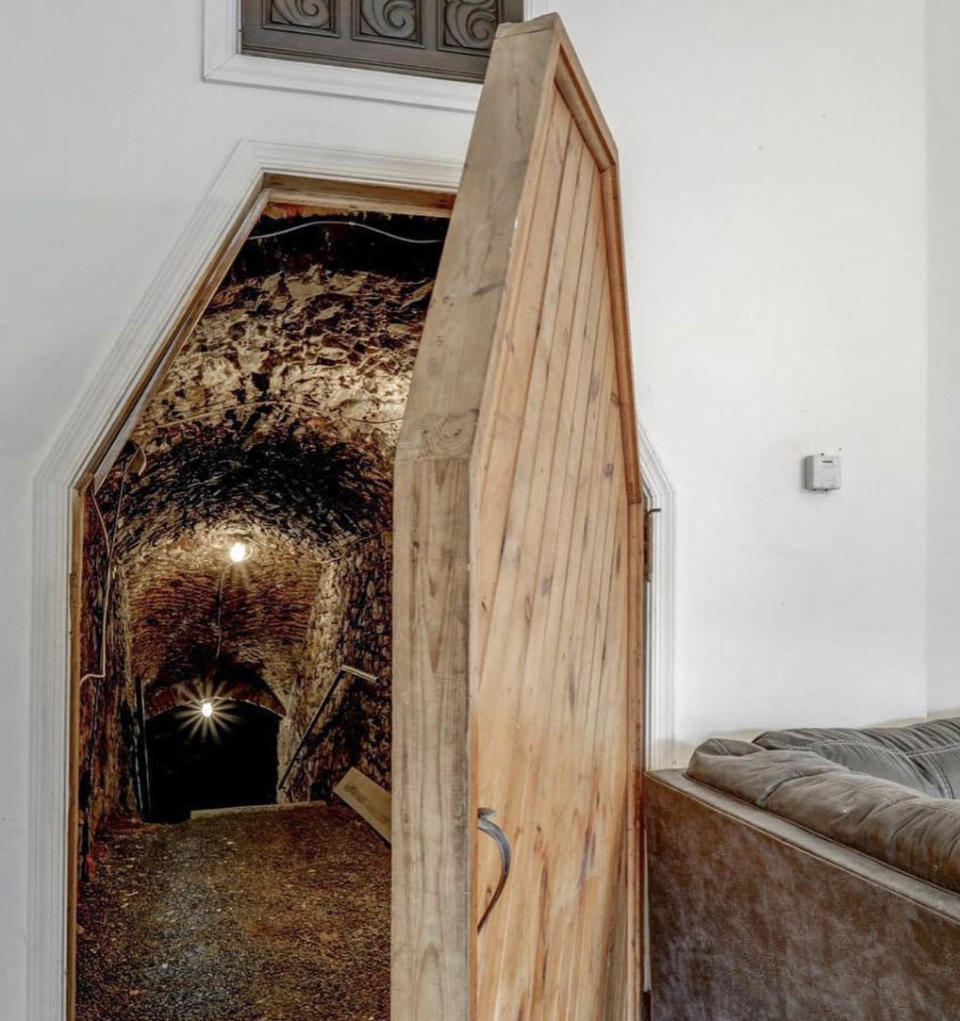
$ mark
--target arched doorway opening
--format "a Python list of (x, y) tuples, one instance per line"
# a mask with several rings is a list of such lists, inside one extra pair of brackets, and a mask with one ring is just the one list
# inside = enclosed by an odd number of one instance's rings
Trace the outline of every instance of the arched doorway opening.
[(193, 811), (276, 803), (278, 762), (277, 743), (280, 718), (276, 713), (251, 703), (229, 698), (212, 698), (186, 703), (164, 711), (147, 721), (146, 746), (152, 821), (178, 821), (187, 819)]
[[(381, 211), (363, 196), (307, 205), (275, 190), (189, 333), (181, 340), (79, 487), (75, 734), (77, 769), (76, 1018), (80, 1021), (154, 1021), (186, 1006), (192, 1018), (248, 1017), (280, 965), (290, 980), (272, 1001), (283, 1016), (386, 1017), (389, 996), (391, 859), (389, 843), (334, 791), (354, 771), (379, 788), (389, 804), (391, 782), (392, 486), (394, 451), (446, 228), (445, 214)], [(197, 972), (188, 943), (195, 938), (242, 963), (242, 977), (210, 993), (223, 976)]]

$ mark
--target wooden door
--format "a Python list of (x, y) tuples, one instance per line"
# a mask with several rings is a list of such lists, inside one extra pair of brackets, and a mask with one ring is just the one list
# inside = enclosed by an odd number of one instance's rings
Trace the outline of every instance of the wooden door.
[[(641, 712), (642, 497), (636, 447), (618, 196), (616, 150), (557, 15), (498, 30), (421, 346), (397, 455), (395, 490), (392, 1017), (397, 1021), (631, 1019), (638, 1017), (641, 948), (639, 799)], [(479, 808), (489, 808), (512, 844), (513, 866), (502, 896), (479, 935), (476, 926), (498, 879), (499, 859), (492, 841), (476, 829)]]

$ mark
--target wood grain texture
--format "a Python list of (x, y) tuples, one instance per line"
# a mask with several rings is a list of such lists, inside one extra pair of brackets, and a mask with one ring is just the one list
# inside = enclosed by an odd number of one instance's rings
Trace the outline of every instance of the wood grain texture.
[(392, 809), (390, 793), (358, 770), (351, 767), (334, 789), (334, 793), (353, 809), (387, 842), (391, 842), (391, 819)]
[(431, 301), (397, 449), (394, 492), (394, 699), (392, 947), (391, 1016), (406, 1021), (434, 1018), (452, 1021), (474, 1017), (476, 938), (474, 883), (476, 796), (471, 782), (474, 734), (469, 713), (469, 643), (471, 503), (470, 463), (492, 347), (514, 302), (511, 268), (528, 239), (540, 154), (544, 146), (559, 41), (549, 33), (521, 51), (499, 49), (493, 57)]
[(373, 186), (363, 183), (338, 181), (273, 173), (264, 175), (263, 186), (267, 191), (270, 202), (307, 206), (333, 212), (364, 210), (412, 215), (430, 215), (449, 218), (456, 197), (453, 193), (441, 191), (429, 192), (425, 190), (400, 187)]
[[(398, 450), (395, 482), (393, 1018), (398, 1019), (632, 1019), (638, 1017), (641, 968), (640, 753), (641, 488), (636, 446), (614, 146), (557, 17), (553, 15), (498, 33), (426, 326)], [(513, 845), (514, 866), (502, 897), (478, 937), (475, 926), (496, 884), (500, 864), (493, 845), (475, 830), (477, 805), (490, 808)]]

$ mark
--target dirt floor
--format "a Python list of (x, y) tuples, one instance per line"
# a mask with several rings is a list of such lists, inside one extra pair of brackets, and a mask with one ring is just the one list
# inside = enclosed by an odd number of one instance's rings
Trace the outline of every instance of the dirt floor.
[(182, 824), (142, 826), (106, 835), (95, 876), (81, 887), (78, 909), (77, 1021), (369, 1021), (389, 1018), (390, 850), (376, 833), (344, 806), (311, 805), (281, 809), (246, 809), (200, 816)]

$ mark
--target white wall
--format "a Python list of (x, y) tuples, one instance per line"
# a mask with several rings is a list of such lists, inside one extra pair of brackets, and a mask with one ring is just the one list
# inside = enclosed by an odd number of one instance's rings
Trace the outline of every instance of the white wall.
[[(711, 733), (797, 723), (862, 723), (922, 714), (925, 708), (924, 637), (925, 439), (924, 25), (922, 0), (611, 0), (599, 18), (595, 1), (563, 0), (560, 6), (621, 145), (640, 412), (679, 490), (679, 737), (688, 745)], [(243, 136), (458, 157), (465, 147), (470, 119), (462, 115), (207, 84), (199, 81), (201, 26), (197, 0), (152, 4), (99, 0), (84, 5), (18, 5), (1, 27), (0, 86), (6, 112), (2, 168), (3, 282), (0, 400), (0, 524), (8, 553), (0, 579), (4, 711), (0, 718), (0, 1014), (23, 1016), (26, 843), (30, 480), (68, 414), (236, 141)], [(808, 451), (840, 448), (845, 454), (845, 489), (828, 497), (805, 494), (799, 488), (799, 458)]]
[(960, 469), (960, 285), (960, 103), (960, 7), (955, 0), (930, 0), (928, 7), (928, 195), (929, 217), (929, 437), (928, 456), (929, 488), (928, 549), (928, 697), (930, 712), (960, 714)]
[[(649, 0), (620, 4), (610, 32), (590, 32), (590, 6), (581, 4), (567, 19), (621, 145), (639, 410), (678, 491), (678, 727), (682, 753), (705, 736), (791, 724), (863, 724), (919, 716), (925, 712), (924, 584), (925, 482), (925, 251), (924, 4), (899, 0), (719, 0)], [(800, 488), (800, 459), (805, 453), (843, 448), (845, 487), (830, 496), (806, 493)]]

